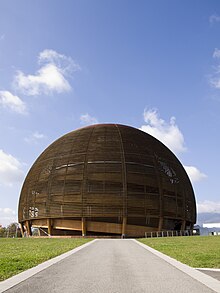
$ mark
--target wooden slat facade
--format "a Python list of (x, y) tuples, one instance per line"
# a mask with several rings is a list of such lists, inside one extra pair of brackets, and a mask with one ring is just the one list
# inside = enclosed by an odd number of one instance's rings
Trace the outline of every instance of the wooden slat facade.
[(87, 127), (68, 133), (51, 144), (39, 157), (33, 165), (26, 178), (21, 192), (19, 204), (19, 221), (30, 235), (32, 226), (47, 228), (48, 234), (58, 233), (62, 234), (65, 230), (80, 231), (84, 234), (94, 233), (113, 234), (125, 234), (129, 236), (142, 236), (145, 232), (159, 230), (170, 230), (191, 229), (196, 220), (196, 209), (194, 193), (188, 177), (182, 165), (171, 151), (160, 142), (151, 136), (132, 127), (114, 124), (101, 124)]

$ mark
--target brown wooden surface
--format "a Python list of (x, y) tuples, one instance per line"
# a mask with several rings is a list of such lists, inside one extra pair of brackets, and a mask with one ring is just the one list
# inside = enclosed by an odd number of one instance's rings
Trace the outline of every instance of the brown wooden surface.
[[(85, 232), (90, 222), (97, 222), (113, 224), (117, 224), (117, 227), (121, 226), (119, 235), (130, 226), (145, 227), (142, 229), (161, 230), (174, 230), (193, 226), (196, 221), (196, 210), (194, 193), (188, 177), (183, 167), (176, 157), (161, 143), (150, 135), (131, 127), (114, 124), (101, 124), (87, 127), (68, 133), (50, 145), (39, 157), (33, 165), (25, 180), (20, 197), (19, 206), (19, 222), (25, 224), (28, 231), (28, 225), (37, 225), (37, 220), (52, 233), (53, 228), (58, 229), (73, 229), (64, 222), (71, 218), (81, 223), (74, 229), (83, 231), (82, 218), (86, 221)], [(111, 233), (107, 228), (103, 228), (103, 233)], [(46, 219), (54, 219), (49, 224)], [(122, 223), (126, 217), (126, 224)]]

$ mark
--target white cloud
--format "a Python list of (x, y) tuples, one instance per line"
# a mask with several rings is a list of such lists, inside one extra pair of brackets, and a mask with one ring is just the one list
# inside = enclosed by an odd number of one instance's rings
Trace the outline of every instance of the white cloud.
[(212, 77), (210, 80), (210, 82), (211, 86), (217, 89), (220, 89), (220, 77)]
[(193, 183), (200, 181), (208, 177), (206, 176), (208, 175), (206, 175), (200, 171), (200, 170), (193, 166), (184, 166), (185, 169), (190, 179)]
[(44, 134), (40, 133), (37, 131), (33, 133), (29, 136), (24, 139), (27, 143), (36, 143), (41, 140), (46, 138), (46, 136)]
[(40, 139), (45, 138), (45, 135), (38, 132), (34, 132), (36, 133), (33, 133), (33, 137), (36, 139)]
[[(160, 118), (157, 110), (155, 109), (144, 110), (144, 119), (146, 123), (145, 125), (142, 125), (140, 129), (153, 136), (162, 142), (171, 150), (175, 153), (180, 153), (185, 151), (186, 147), (184, 141), (184, 137), (182, 133), (176, 123), (175, 117), (171, 117), (169, 123)], [(184, 166), (185, 169), (190, 179), (193, 183), (200, 181), (208, 177), (194, 166)]]
[(217, 48), (216, 47), (213, 53), (213, 58), (219, 58), (220, 56), (220, 50)]
[(4, 226), (6, 226), (10, 224), (10, 223), (17, 222), (16, 212), (10, 208), (0, 208), (0, 224)]
[(0, 212), (5, 214), (6, 215), (15, 215), (15, 211), (10, 208), (0, 208)]
[(0, 148), (0, 185), (6, 185), (11, 186), (15, 183), (23, 181), (24, 175), (22, 168), (22, 164), (19, 162), (20, 161), (11, 155), (6, 153), (2, 150)]
[(53, 92), (61, 93), (64, 92), (70, 91), (71, 87), (69, 83), (65, 78), (62, 72), (53, 64), (48, 64), (44, 66), (34, 75), (24, 75), (24, 73), (20, 71), (18, 71), (15, 79), (15, 83), (17, 84), (18, 89), (22, 91), (24, 94), (29, 96), (45, 94), (47, 95)]
[(12, 111), (16, 112), (20, 114), (26, 114), (27, 112), (26, 105), (19, 97), (14, 95), (8, 91), (0, 91), (0, 105), (6, 108), (8, 108)]
[(5, 34), (1, 34), (3, 35), (0, 35), (0, 41), (3, 41), (5, 38)]
[(58, 93), (67, 92), (71, 90), (71, 86), (66, 78), (74, 71), (80, 70), (79, 65), (74, 62), (71, 58), (64, 55), (60, 54), (53, 50), (47, 49), (39, 53), (38, 61), (41, 66), (39, 70), (34, 74), (25, 75), (22, 71), (18, 71), (15, 77), (14, 84), (16, 88), (26, 95), (32, 96), (36, 95)]
[(38, 59), (39, 64), (49, 63), (52, 64), (56, 65), (62, 72), (67, 74), (72, 72), (77, 71), (81, 69), (79, 65), (70, 57), (68, 57), (62, 54), (60, 54), (53, 50), (45, 49), (44, 51), (40, 52)]
[(220, 202), (216, 202), (205, 200), (205, 201), (198, 203), (197, 204), (198, 213), (220, 213)]
[(218, 64), (215, 66), (214, 67), (214, 72), (211, 76), (209, 82), (210, 80), (210, 85), (215, 88), (218, 89), (220, 89), (220, 65), (219, 61), (220, 57), (220, 50), (217, 48), (216, 47), (213, 53), (213, 58), (217, 59)]
[(82, 114), (80, 117), (80, 120), (82, 124), (86, 125), (97, 124), (98, 122), (98, 120), (94, 117), (90, 116), (87, 112), (86, 114)]
[(162, 142), (170, 149), (175, 153), (180, 153), (185, 151), (186, 149), (184, 142), (184, 137), (182, 133), (176, 124), (175, 117), (171, 117), (169, 122), (167, 122), (160, 118), (157, 110), (155, 109), (144, 110), (144, 121), (147, 123), (144, 125), (142, 125), (140, 129), (149, 134), (153, 136)]
[(209, 17), (209, 22), (212, 24), (216, 22), (220, 22), (220, 16), (216, 14), (214, 14)]

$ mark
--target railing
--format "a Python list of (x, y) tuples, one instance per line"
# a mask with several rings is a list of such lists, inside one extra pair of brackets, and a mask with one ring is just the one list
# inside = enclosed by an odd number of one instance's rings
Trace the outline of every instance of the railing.
[(193, 231), (191, 230), (169, 230), (167, 231), (159, 231), (145, 232), (145, 238), (162, 237), (166, 237), (183, 236), (191, 236), (193, 235)]

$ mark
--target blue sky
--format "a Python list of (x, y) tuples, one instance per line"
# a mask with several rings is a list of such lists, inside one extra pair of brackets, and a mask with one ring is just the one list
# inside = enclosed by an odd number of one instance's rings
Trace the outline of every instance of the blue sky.
[(220, 214), (220, 194), (219, 165), (220, 133), (220, 1), (171, 1), (127, 1), (106, 0), (58, 1), (53, 0), (23, 1), (1, 0), (0, 5), (0, 185), (0, 224), (6, 225), (17, 218), (17, 207), (21, 186), (26, 174), (33, 163), (46, 146), (65, 133), (92, 123), (112, 122), (130, 125), (143, 130), (157, 137), (175, 153), (185, 167), (192, 181), (197, 201), (199, 213), (207, 212)]

